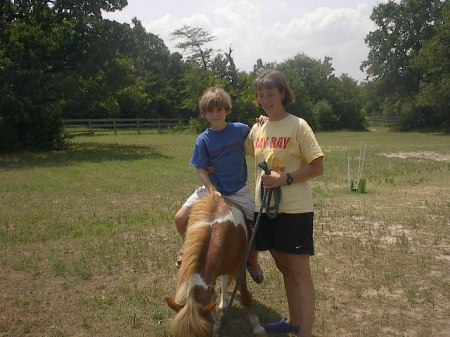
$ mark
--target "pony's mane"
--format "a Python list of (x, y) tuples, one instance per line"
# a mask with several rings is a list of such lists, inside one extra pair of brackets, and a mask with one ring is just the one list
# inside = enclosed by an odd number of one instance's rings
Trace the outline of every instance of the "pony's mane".
[(211, 229), (211, 222), (216, 204), (217, 195), (211, 194), (198, 202), (192, 209), (190, 215), (184, 243), (183, 246), (183, 260), (178, 275), (178, 279), (175, 298), (176, 302), (183, 305), (187, 302), (192, 285), (192, 276), (200, 270), (200, 258), (209, 244), (209, 241)]

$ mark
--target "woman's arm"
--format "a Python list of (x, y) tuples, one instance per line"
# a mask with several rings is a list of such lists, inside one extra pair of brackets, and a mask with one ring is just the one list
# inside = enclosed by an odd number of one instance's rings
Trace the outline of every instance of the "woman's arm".
[(321, 156), (312, 161), (309, 165), (303, 166), (296, 170), (297, 171), (279, 173), (275, 171), (271, 171), (271, 175), (263, 175), (262, 178), (264, 188), (269, 189), (287, 185), (287, 173), (290, 173), (293, 179), (292, 184), (298, 182), (303, 182), (312, 178), (322, 175), (324, 171), (323, 160), (323, 156)]
[(303, 182), (310, 179), (322, 175), (324, 171), (323, 156), (321, 156), (312, 161), (309, 165), (301, 167), (295, 171), (291, 172), (285, 172), (282, 176), (284, 176), (284, 185), (286, 185), (286, 177), (287, 173), (290, 173), (293, 178), (293, 183), (298, 182)]

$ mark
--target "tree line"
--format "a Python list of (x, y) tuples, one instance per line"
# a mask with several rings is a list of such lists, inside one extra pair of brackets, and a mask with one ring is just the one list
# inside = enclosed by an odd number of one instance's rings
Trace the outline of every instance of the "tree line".
[(138, 18), (134, 18), (131, 25), (103, 19), (102, 12), (122, 10), (127, 4), (127, 0), (16, 0), (2, 0), (0, 6), (0, 152), (11, 152), (24, 150), (50, 150), (64, 147), (62, 118), (174, 118), (189, 120), (192, 128), (200, 129), (205, 126), (198, 117), (198, 100), (205, 88), (215, 85), (223, 86), (231, 94), (233, 101), (232, 119), (251, 124), (259, 113), (253, 103), (255, 95), (251, 87), (252, 80), (262, 68), (275, 68), (285, 73), (296, 95), (296, 102), (289, 111), (304, 118), (317, 130), (363, 130), (366, 126), (365, 116), (379, 115), (400, 118), (399, 129), (428, 129), (448, 131), (450, 127), (448, 114), (450, 86), (449, 63), (449, 3), (436, 0), (406, 0), (379, 4), (373, 10), (371, 18), (379, 28), (367, 35), (366, 42), (370, 48), (369, 56), (362, 66), (369, 76), (366, 82), (360, 83), (345, 74), (336, 77), (330, 56), (315, 60), (302, 52), (282, 62), (264, 62), (256, 59), (253, 72), (240, 71), (234, 61), (232, 46), (226, 46), (225, 51), (212, 49), (207, 45), (216, 38), (202, 28), (183, 26), (172, 33), (180, 52), (170, 52), (161, 38), (145, 30)]

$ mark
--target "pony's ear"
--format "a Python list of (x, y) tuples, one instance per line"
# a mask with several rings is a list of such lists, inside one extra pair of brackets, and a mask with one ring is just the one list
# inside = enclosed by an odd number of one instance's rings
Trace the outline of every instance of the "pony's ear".
[(210, 314), (212, 310), (216, 307), (216, 303), (211, 303), (207, 305), (202, 308), (201, 309), (201, 313), (206, 316), (206, 315)]
[(179, 304), (175, 302), (175, 300), (169, 297), (166, 297), (165, 300), (169, 307), (173, 309), (174, 311), (179, 312), (182, 308), (183, 307)]

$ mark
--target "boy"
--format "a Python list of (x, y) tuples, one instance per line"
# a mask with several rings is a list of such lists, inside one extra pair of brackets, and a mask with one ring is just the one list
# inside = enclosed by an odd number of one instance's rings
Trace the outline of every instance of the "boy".
[[(197, 137), (191, 161), (191, 165), (197, 169), (198, 175), (203, 186), (199, 187), (186, 201), (175, 215), (175, 223), (177, 230), (183, 239), (185, 234), (191, 209), (195, 203), (210, 193), (217, 193), (239, 205), (249, 220), (253, 223), (254, 211), (254, 200), (247, 184), (247, 167), (245, 157), (244, 140), (251, 130), (248, 126), (239, 122), (227, 123), (226, 118), (231, 112), (231, 97), (226, 91), (219, 87), (211, 87), (206, 90), (199, 101), (200, 115), (209, 122), (210, 126)], [(263, 282), (264, 277), (257, 260), (257, 251), (253, 251), (247, 263), (247, 269), (255, 282), (259, 284)], [(181, 264), (182, 260), (180, 255), (176, 263), (178, 268)]]

